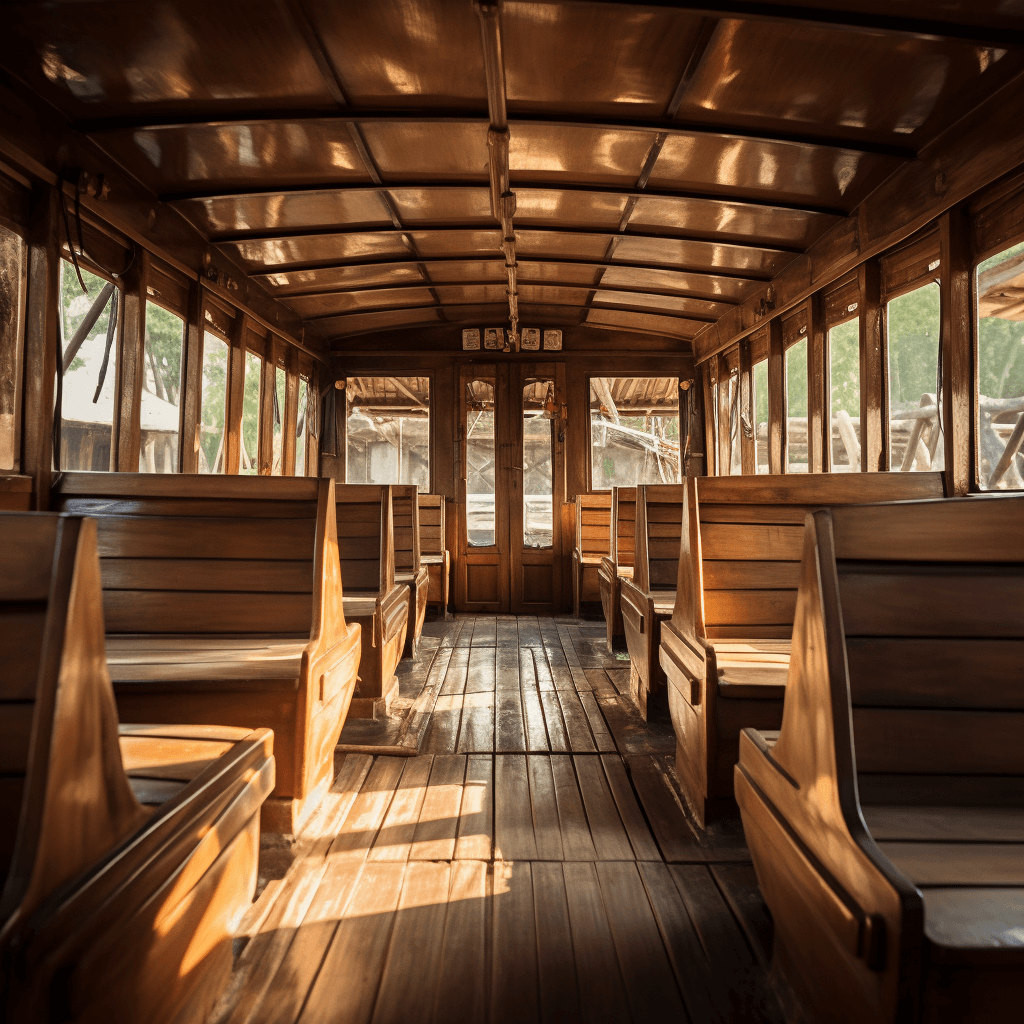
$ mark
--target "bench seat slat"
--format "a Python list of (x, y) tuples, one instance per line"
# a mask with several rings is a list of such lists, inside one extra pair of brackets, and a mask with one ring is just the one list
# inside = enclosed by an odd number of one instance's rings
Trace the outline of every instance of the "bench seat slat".
[(313, 583), (313, 567), (310, 560), (268, 562), (240, 559), (222, 560), (101, 558), (101, 567), (105, 589), (167, 590), (173, 591), (239, 591), (293, 593), (311, 594)]
[(925, 934), (932, 946), (932, 955), (941, 961), (963, 961), (972, 950), (991, 954), (1003, 950), (1009, 956), (1021, 954), (1021, 935), (1024, 930), (1024, 887), (973, 887), (969, 888), (924, 888)]
[(99, 557), (246, 559), (256, 556), (270, 560), (294, 560), (307, 557), (314, 545), (315, 517), (308, 520), (254, 520), (234, 518), (200, 520), (203, 529), (197, 529), (197, 520), (180, 520), (168, 517), (135, 517), (110, 516), (97, 519)]
[(183, 601), (183, 591), (104, 590), (103, 602), (105, 619), (109, 630), (125, 633), (167, 632), (172, 633), (249, 633), (294, 634), (310, 628), (312, 613), (312, 598), (310, 594), (257, 593), (247, 592), (193, 592)]
[(864, 805), (861, 812), (875, 841), (946, 841), (951, 840), (989, 842), (1024, 843), (1024, 809), (1009, 807), (977, 807)]

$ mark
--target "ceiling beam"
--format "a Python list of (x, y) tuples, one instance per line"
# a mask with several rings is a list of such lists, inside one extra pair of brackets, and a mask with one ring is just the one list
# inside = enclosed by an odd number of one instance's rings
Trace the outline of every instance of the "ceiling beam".
[[(993, 19), (986, 5), (979, 4), (977, 19), (964, 18), (962, 9), (944, 17), (940, 4), (919, 4), (933, 16), (919, 17), (879, 12), (877, 4), (860, 4), (843, 0), (809, 0), (803, 3), (779, 3), (772, 0), (723, 0), (711, 6), (699, 0), (644, 0), (645, 6), (689, 11), (702, 16), (791, 23), (800, 22), (833, 30), (901, 35), (932, 40), (953, 39), (997, 48), (1024, 47), (1024, 28), (1019, 17), (1009, 15)], [(623, 0), (587, 0), (598, 4), (619, 5)], [(538, 0), (544, 4), (566, 0)]]
[[(75, 121), (75, 129), (100, 141), (108, 134), (196, 128), (212, 128), (269, 123), (335, 122), (340, 125), (355, 122), (361, 124), (470, 124), (485, 128), (489, 123), (486, 115), (473, 111), (398, 108), (385, 110), (263, 110), (241, 111), (224, 118), (183, 117), (179, 115), (123, 116)], [(545, 126), (557, 128), (580, 127), (622, 132), (664, 133), (669, 136), (693, 135), (834, 149), (884, 156), (902, 160), (914, 159), (918, 153), (911, 145), (845, 135), (840, 136), (774, 129), (760, 129), (737, 125), (657, 120), (614, 120), (578, 115), (568, 119), (564, 114), (523, 113), (509, 118), (508, 126)]]
[[(391, 236), (397, 235), (407, 240), (418, 260), (420, 259), (409, 233), (428, 234), (436, 232), (461, 231), (471, 232), (490, 231), (500, 234), (501, 228), (496, 225), (452, 223), (418, 227), (380, 228), (357, 228), (317, 227), (279, 231), (240, 232), (212, 237), (211, 244), (226, 245), (265, 241), (272, 242), (297, 238), (363, 235), (367, 234)], [(749, 241), (723, 241), (717, 236), (666, 234), (652, 231), (632, 231), (619, 237), (652, 238), (668, 241), (712, 245), (720, 249), (740, 249), (799, 255), (805, 253), (803, 248), (753, 240)], [(574, 227), (561, 227), (541, 225), (519, 227), (520, 232), (593, 236), (612, 236), (616, 233), (605, 228)]]
[[(712, 279), (735, 280), (751, 283), (772, 281), (772, 275), (750, 272), (735, 272), (705, 267), (701, 268), (677, 264), (647, 263), (627, 261), (584, 260), (575, 258), (570, 261), (553, 260), (556, 262), (569, 262), (573, 265), (687, 273)], [(323, 271), (368, 266), (405, 265), (418, 263), (411, 255), (406, 258), (396, 259), (392, 256), (358, 259), (345, 262), (320, 262), (294, 263), (271, 269), (250, 270), (247, 275), (251, 278), (269, 277), (281, 274), (311, 271)], [(448, 257), (431, 257), (429, 263), (495, 262), (504, 257), (487, 255), (460, 255)], [(528, 260), (521, 258), (519, 262), (549, 263), (554, 261), (535, 257)]]

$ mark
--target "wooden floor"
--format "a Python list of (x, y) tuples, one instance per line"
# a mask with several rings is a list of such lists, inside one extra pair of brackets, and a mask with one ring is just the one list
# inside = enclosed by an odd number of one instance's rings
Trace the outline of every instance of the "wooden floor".
[(602, 626), (555, 619), (466, 617), (434, 625), (416, 662), (404, 672), (403, 689), (417, 688), (434, 706), (418, 757), (344, 754), (335, 786), (295, 847), (286, 875), (268, 886), (244, 924), (233, 981), (213, 1018), (216, 1024), (319, 1022), (643, 1021), (782, 1021), (766, 972), (771, 930), (737, 821), (703, 833), (684, 816), (673, 781), (671, 729), (643, 724), (625, 695), (629, 662), (605, 651)]

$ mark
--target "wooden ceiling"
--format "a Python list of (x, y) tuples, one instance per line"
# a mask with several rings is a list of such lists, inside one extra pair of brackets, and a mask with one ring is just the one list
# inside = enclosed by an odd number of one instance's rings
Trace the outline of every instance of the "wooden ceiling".
[(515, 193), (513, 278), (522, 326), (574, 324), (657, 333), (687, 342), (780, 272), (941, 133), (1023, 71), (1024, 5), (1020, 0), (946, 0), (940, 2), (809, 0), (634, 5), (546, 0), (500, 4), (498, 77), (472, 0), (245, 0), (154, 0), (77, 2), (7, 3), (0, 15), (0, 65), (53, 106), (148, 189), (183, 213), (203, 235), (337, 347), (356, 334), (424, 325), (508, 323), (508, 277), (501, 224), (492, 210), (488, 132), (500, 106), (508, 112), (508, 187)]

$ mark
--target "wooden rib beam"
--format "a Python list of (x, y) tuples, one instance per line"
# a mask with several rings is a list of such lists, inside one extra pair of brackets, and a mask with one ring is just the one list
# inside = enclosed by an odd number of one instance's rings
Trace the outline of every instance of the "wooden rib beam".
[[(426, 110), (402, 108), (395, 110), (328, 111), (320, 110), (256, 110), (240, 112), (221, 119), (183, 117), (179, 115), (126, 116), (75, 121), (74, 128), (100, 142), (108, 134), (131, 132), (224, 127), (262, 123), (281, 124), (312, 122), (375, 124), (464, 124), (488, 126), (488, 118), (477, 111)], [(618, 132), (664, 133), (672, 136), (693, 135), (840, 150), (889, 157), (900, 160), (913, 159), (917, 154), (913, 147), (891, 141), (751, 127), (732, 124), (654, 120), (621, 120), (532, 113), (517, 115), (508, 121), (509, 127), (537, 125), (558, 128), (579, 127)]]
[(848, 218), (836, 224), (770, 282), (694, 338), (695, 360), (702, 363), (756, 330), (765, 320), (758, 310), (767, 304), (773, 317), (786, 312), (866, 261), (903, 241), (976, 192), (1024, 164), (1024, 136), (1018, 128), (1024, 118), (1024, 75), (1017, 76), (925, 148), (920, 158), (897, 170), (869, 195)]

